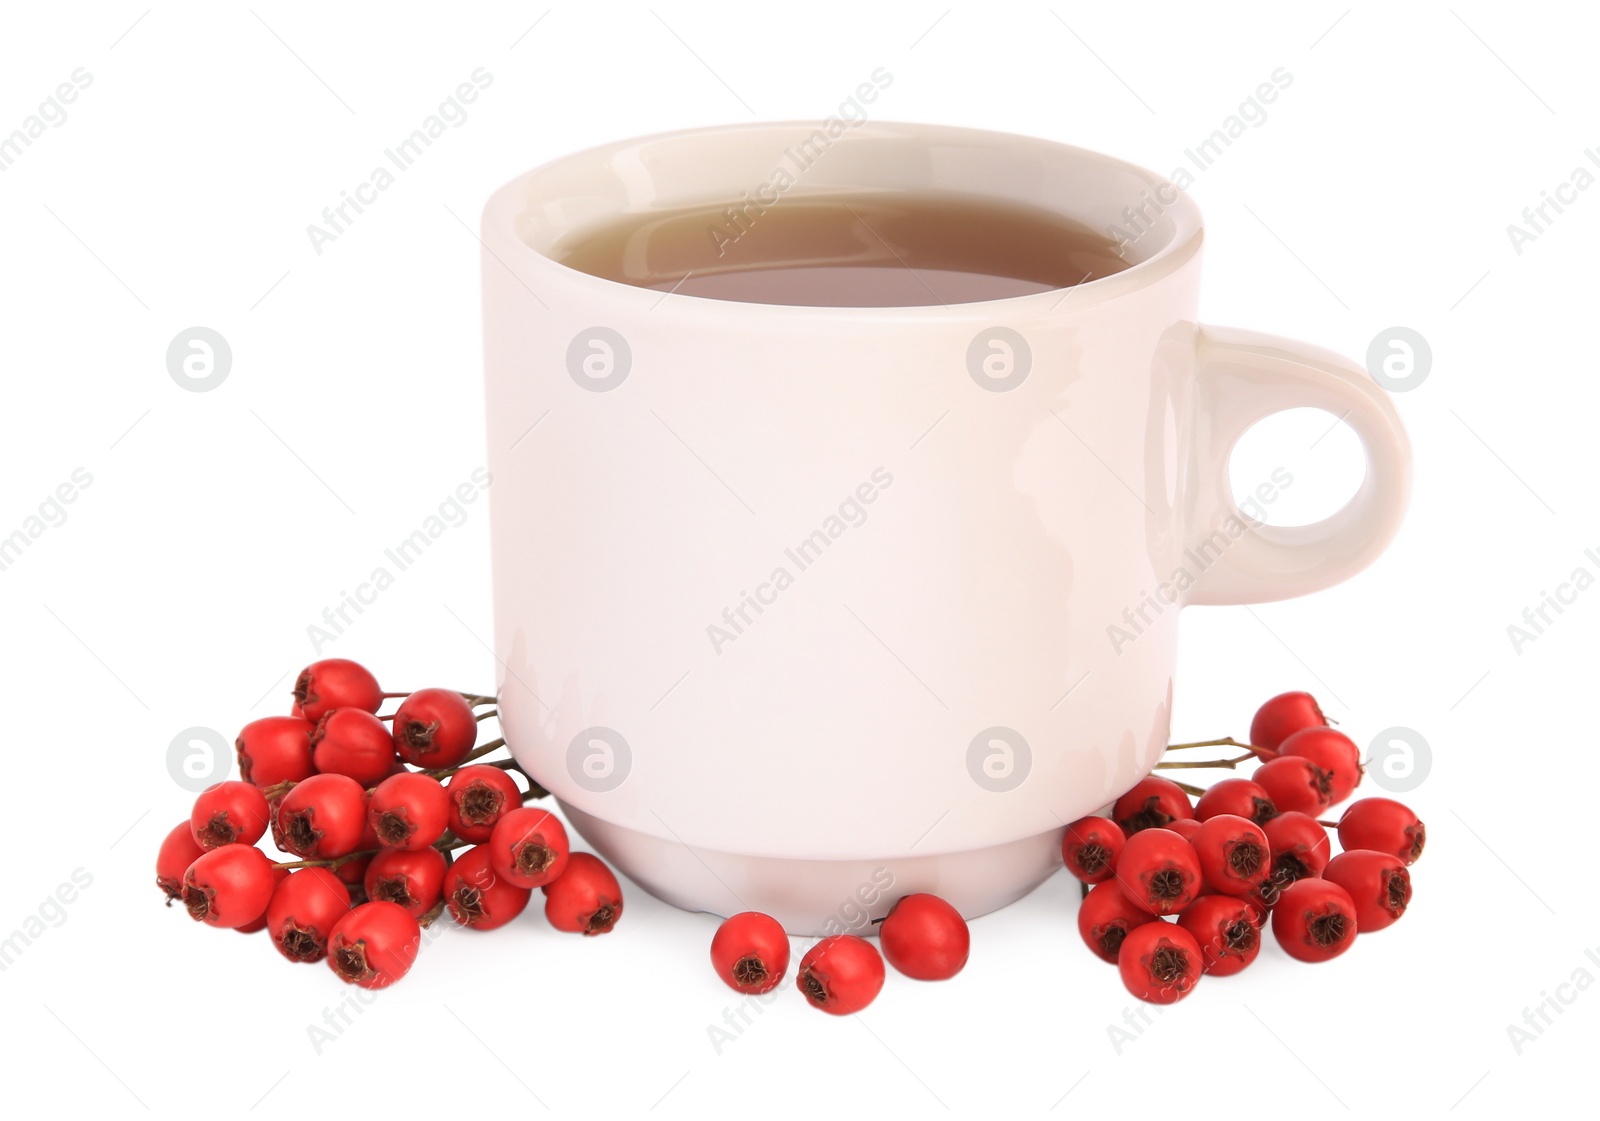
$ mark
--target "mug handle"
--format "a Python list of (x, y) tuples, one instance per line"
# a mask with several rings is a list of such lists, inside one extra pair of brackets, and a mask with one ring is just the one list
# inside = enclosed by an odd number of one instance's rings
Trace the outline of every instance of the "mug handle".
[[(1232, 542), (1190, 588), (1186, 603), (1216, 605), (1264, 602), (1302, 595), (1339, 583), (1360, 571), (1381, 553), (1396, 533), (1408, 500), (1411, 478), (1410, 443), (1388, 394), (1352, 361), (1317, 347), (1248, 330), (1201, 327), (1197, 337), (1197, 431), (1193, 461), (1195, 485), (1188, 511), (1191, 534), (1207, 534), (1234, 518), (1251, 529)], [(1360, 488), (1343, 508), (1321, 521), (1298, 527), (1267, 526), (1244, 514), (1234, 500), (1229, 478), (1229, 461), (1236, 443), (1251, 426), (1269, 415), (1294, 407), (1318, 407), (1348, 422), (1361, 441), (1367, 466)]]

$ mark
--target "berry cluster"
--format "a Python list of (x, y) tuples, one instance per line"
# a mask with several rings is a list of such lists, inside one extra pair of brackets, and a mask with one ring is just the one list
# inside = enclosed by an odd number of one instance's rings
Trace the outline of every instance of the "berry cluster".
[[(1350, 796), (1364, 775), (1357, 746), (1332, 728), (1311, 695), (1295, 691), (1272, 698), (1255, 714), (1248, 745), (1229, 738), (1173, 746), (1168, 750), (1228, 746), (1244, 748), (1246, 754), (1225, 760), (1162, 762), (1156, 769), (1217, 768), (1259, 762), (1252, 778), (1228, 778), (1204, 790), (1155, 775), (1144, 779), (1115, 802), (1109, 817), (1089, 816), (1067, 827), (1062, 848), (1066, 868), (1085, 885), (1078, 920), (1080, 935), (1093, 953), (1118, 967), (1125, 987), (1141, 1000), (1168, 1005), (1188, 995), (1202, 975), (1224, 976), (1240, 972), (1256, 959), (1268, 919), (1276, 942), (1290, 957), (1307, 962), (1327, 961), (1347, 951), (1358, 934), (1384, 929), (1402, 916), (1412, 897), (1409, 867), (1423, 852), (1426, 828), (1408, 807), (1387, 798), (1369, 798), (1353, 802), (1335, 823), (1318, 816)], [(1328, 828), (1337, 831), (1342, 852), (1332, 857)]]
[[(421, 945), (421, 930), (445, 912), (461, 926), (484, 931), (511, 922), (527, 907), (535, 887), (543, 891), (545, 916), (556, 929), (592, 935), (609, 932), (623, 912), (619, 881), (598, 857), (571, 850), (562, 822), (545, 810), (522, 804), (548, 793), (510, 759), (474, 762), (505, 747), (503, 738), (477, 745), (480, 722), (495, 717), (494, 698), (432, 687), (407, 694), (384, 693), (371, 673), (353, 661), (329, 658), (305, 668), (296, 681), (292, 714), (251, 721), (235, 740), (242, 781), (221, 781), (199, 794), (188, 819), (174, 827), (161, 844), (157, 862), (157, 885), (199, 922), (248, 933), (265, 930), (280, 953), (294, 963), (326, 960), (341, 980), (375, 990), (393, 984), (410, 969)], [(274, 862), (256, 843), (268, 835), (291, 860)], [(378, 715), (385, 699), (401, 698), (393, 714)]]
[[(965, 920), (953, 906), (935, 895), (920, 893), (901, 897), (877, 924), (882, 954), (867, 940), (850, 934), (823, 937), (802, 956), (796, 985), (813, 1007), (835, 1015), (853, 1014), (870, 1005), (885, 984), (885, 959), (901, 973), (917, 980), (947, 980), (961, 971), (967, 962), (971, 938)], [(769, 992), (782, 982), (790, 962), (788, 935), (774, 918), (759, 912), (744, 912), (724, 920), (712, 940), (711, 957), (716, 974), (735, 991), (752, 995)]]

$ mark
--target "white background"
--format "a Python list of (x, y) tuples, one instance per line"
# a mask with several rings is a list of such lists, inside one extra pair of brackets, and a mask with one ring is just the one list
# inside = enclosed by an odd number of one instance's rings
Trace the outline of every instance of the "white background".
[[(1174, 1111), (1498, 1115), (1590, 1086), (1600, 992), (1557, 987), (1600, 968), (1589, 788), (1574, 765), (1590, 754), (1600, 591), (1586, 591), (1534, 642), (1515, 650), (1505, 629), (1600, 547), (1593, 488), (1595, 250), (1600, 190), (1589, 190), (1519, 255), (1505, 231), (1600, 145), (1592, 60), (1595, 28), (1576, 7), (1388, 5), (997, 5), (615, 5), (333, 6), (107, 3), (9, 7), (0, 28), (0, 135), (17, 127), (79, 66), (94, 81), (0, 177), (0, 291), (5, 395), (0, 537), (15, 531), (79, 467), (94, 481), (0, 578), (8, 778), (1, 938), (47, 909), (51, 923), (0, 972), (4, 1102), (167, 1114), (416, 1112), (705, 1112)], [(988, 127), (1064, 140), (1169, 172), (1278, 66), (1294, 84), (1192, 187), (1209, 223), (1205, 320), (1302, 338), (1360, 359), (1377, 332), (1400, 323), (1424, 333), (1434, 354), (1427, 382), (1396, 399), (1414, 440), (1418, 480), (1410, 520), (1385, 558), (1346, 585), (1297, 602), (1187, 614), (1174, 736), (1245, 735), (1256, 703), (1283, 688), (1309, 687), (1361, 744), (1388, 726), (1415, 728), (1432, 746), (1432, 768), (1410, 799), (1431, 827), (1408, 917), (1331, 964), (1298, 966), (1270, 945), (1255, 966), (1112, 1038), (1134, 1001), (1077, 940), (1074, 885), (1062, 873), (1020, 904), (975, 922), (970, 968), (943, 986), (891, 978), (877, 1004), (855, 1020), (818, 1015), (787, 984), (719, 1054), (707, 1031), (741, 1002), (707, 967), (712, 918), (674, 911), (632, 888), (622, 925), (601, 940), (555, 934), (535, 913), (496, 935), (446, 929), (405, 982), (364, 1007), (322, 967), (290, 967), (259, 937), (200, 929), (160, 903), (151, 879), (155, 847), (191, 798), (168, 774), (168, 743), (191, 725), (221, 732), (287, 706), (290, 675), (314, 656), (306, 630), (483, 462), (476, 219), (488, 191), (523, 169), (581, 147), (657, 130), (748, 119), (823, 118), (878, 66), (894, 75), (873, 116)], [(388, 687), (492, 687), (485, 509), (479, 503), (328, 649), (372, 664)], [(1352, 437), (1319, 415), (1282, 423), (1248, 454), (1296, 474), (1278, 515), (1324, 514), (1352, 489), (1360, 465)], [(494, 78), (468, 115), (319, 256), (304, 231), (479, 66)], [(234, 352), (227, 381), (205, 394), (176, 386), (163, 358), (173, 336), (198, 324), (222, 332)], [(1520, 1054), (1506, 1030), (1548, 995), (1572, 1000)], [(319, 1054), (307, 1032), (341, 1007), (357, 1011)], [(59, 912), (45, 902), (78, 868), (94, 880)]]

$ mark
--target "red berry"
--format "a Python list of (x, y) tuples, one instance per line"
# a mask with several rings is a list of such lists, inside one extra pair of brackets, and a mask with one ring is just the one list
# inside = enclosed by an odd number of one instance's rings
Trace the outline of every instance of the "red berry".
[(1115, 802), (1111, 816), (1129, 837), (1142, 830), (1152, 828), (1164, 828), (1175, 820), (1194, 818), (1193, 809), (1188, 795), (1171, 781), (1152, 775), (1142, 780)]
[(1280, 747), (1280, 755), (1305, 758), (1330, 775), (1330, 804), (1337, 804), (1346, 800), (1360, 783), (1363, 774), (1359, 747), (1345, 735), (1331, 728), (1306, 728), (1287, 738)]
[(1127, 838), (1119, 825), (1107, 818), (1092, 815), (1073, 823), (1066, 828), (1062, 843), (1063, 858), (1068, 871), (1082, 882), (1092, 884), (1111, 878)]
[(1135, 928), (1159, 920), (1131, 901), (1115, 881), (1106, 881), (1091, 888), (1080, 904), (1077, 921), (1080, 935), (1092, 953), (1111, 964), (1117, 964), (1120, 947), (1129, 932)]
[(775, 988), (785, 975), (790, 957), (790, 945), (785, 931), (774, 918), (759, 912), (744, 912), (730, 917), (719, 926), (711, 945), (711, 960), (717, 975), (734, 990), (749, 994), (765, 993)]
[(615, 875), (600, 859), (588, 853), (576, 852), (570, 854), (566, 870), (555, 880), (542, 886), (545, 897), (545, 914), (550, 923), (559, 930), (597, 936), (610, 931), (621, 916), (623, 905), (621, 890)]
[(1297, 732), (1307, 728), (1326, 726), (1328, 721), (1311, 695), (1304, 692), (1288, 692), (1272, 698), (1260, 707), (1251, 722), (1250, 743), (1254, 746), (1276, 751), (1287, 738)]
[(166, 895), (168, 905), (183, 895), (183, 880), (188, 867), (205, 851), (195, 842), (190, 822), (185, 820), (173, 828), (164, 839), (159, 849), (156, 867), (158, 885)]
[(861, 1011), (872, 1003), (880, 991), (885, 979), (885, 967), (879, 952), (867, 941), (853, 935), (834, 935), (823, 939), (810, 948), (802, 958), (796, 984), (812, 1006), (834, 1015), (845, 1015)]
[[(970, 933), (966, 922), (957, 909), (941, 898), (925, 892), (901, 897), (891, 908), (878, 929), (882, 956), (899, 972), (914, 979), (934, 981), (952, 978), (964, 968), (969, 955)], [(1105, 822), (1113, 828), (1115, 823)]]
[(240, 773), (243, 780), (264, 788), (283, 782), (297, 782), (316, 773), (310, 740), (314, 726), (312, 722), (294, 717), (271, 716), (248, 723), (236, 738), (235, 745)]
[(341, 707), (351, 707), (375, 714), (383, 699), (382, 691), (373, 675), (357, 662), (336, 658), (317, 661), (301, 671), (294, 688), (295, 704), (299, 715), (314, 723), (328, 712)]
[(1275, 902), (1277, 893), (1291, 884), (1303, 879), (1320, 877), (1328, 863), (1331, 847), (1326, 829), (1315, 819), (1304, 813), (1293, 811), (1277, 816), (1263, 828), (1272, 856), (1270, 879), (1273, 890), (1268, 893), (1270, 902)]
[(1351, 850), (1334, 857), (1325, 868), (1324, 878), (1347, 890), (1353, 902), (1359, 931), (1368, 933), (1390, 926), (1404, 914), (1412, 895), (1411, 880), (1406, 864), (1398, 855), (1370, 850)]
[(1337, 825), (1341, 847), (1346, 850), (1366, 849), (1395, 854), (1409, 866), (1420, 857), (1426, 842), (1426, 827), (1409, 808), (1399, 802), (1384, 798), (1365, 798), (1351, 804), (1344, 812)]
[(1202, 824), (1198, 819), (1176, 819), (1163, 828), (1176, 833), (1187, 841), (1193, 842), (1194, 838), (1198, 833)]
[(321, 774), (297, 783), (284, 797), (277, 810), (276, 818), (282, 837), (280, 847), (304, 859), (336, 859), (358, 850), (366, 828), (366, 794), (355, 780), (341, 774)]
[(283, 956), (293, 962), (315, 962), (325, 956), (329, 936), (335, 924), (351, 909), (350, 893), (340, 878), (326, 868), (305, 868), (294, 871), (275, 888), (265, 915), (270, 938)]
[(395, 759), (392, 740), (386, 726), (371, 713), (357, 708), (338, 708), (324, 714), (311, 734), (314, 761), (319, 772), (346, 775), (365, 787), (371, 787), (390, 775)]
[(1280, 812), (1265, 790), (1258, 783), (1242, 778), (1229, 778), (1216, 783), (1201, 796), (1195, 806), (1195, 816), (1200, 822), (1224, 813), (1246, 818), (1261, 826)]
[(448, 824), (449, 801), (441, 782), (428, 775), (405, 771), (386, 778), (373, 789), (368, 801), (368, 822), (378, 843), (386, 848), (416, 850), (428, 848), (444, 834)]
[[(245, 934), (257, 933), (265, 929), (268, 924), (267, 911), (263, 912), (258, 918), (247, 924), (234, 928), (238, 933)], [(273, 870), (273, 881), (274, 891), (289, 875), (289, 869), (275, 866)], [(270, 897), (268, 910), (270, 910)]]
[(1215, 976), (1226, 976), (1238, 973), (1254, 961), (1260, 950), (1260, 917), (1255, 907), (1248, 900), (1221, 895), (1209, 895), (1197, 899), (1178, 916), (1178, 925), (1194, 936), (1203, 956), (1203, 972)]
[(449, 801), (449, 830), (458, 837), (476, 844), (486, 843), (501, 816), (521, 805), (522, 793), (507, 772), (497, 767), (478, 764), (462, 768), (447, 780), (446, 790)]
[(431, 769), (455, 767), (468, 755), (476, 743), (479, 726), (471, 707), (460, 693), (445, 689), (427, 688), (410, 694), (400, 705), (394, 716), (392, 739), (394, 749), (404, 761), (415, 766)]
[(231, 844), (210, 850), (197, 857), (185, 872), (183, 883), (184, 904), (191, 918), (216, 927), (237, 928), (254, 922), (266, 910), (276, 883), (272, 862), (261, 850), (246, 844)]
[(257, 787), (242, 781), (225, 781), (210, 786), (197, 797), (190, 816), (190, 826), (195, 842), (203, 849), (207, 850), (234, 843), (253, 845), (267, 832), (270, 814), (266, 798)]
[(1186, 907), (1200, 892), (1202, 875), (1200, 863), (1193, 847), (1179, 835), (1167, 829), (1146, 829), (1129, 837), (1116, 869), (1116, 882), (1134, 903), (1154, 915), (1174, 914)]
[(402, 907), (415, 918), (420, 919), (441, 901), (448, 862), (440, 850), (431, 847), (418, 850), (386, 849), (371, 858), (364, 871), (363, 884), (368, 900), (392, 902)]
[(489, 930), (502, 926), (516, 918), (527, 907), (532, 890), (515, 885), (492, 870), (488, 849), (481, 845), (466, 850), (445, 872), (443, 894), (452, 919), (462, 925), (478, 930)]
[(1272, 859), (1267, 837), (1261, 828), (1246, 818), (1225, 814), (1210, 818), (1201, 825), (1191, 845), (1199, 861), (1205, 884), (1214, 891), (1229, 896), (1246, 896), (1256, 892), (1269, 877)]
[(532, 807), (521, 807), (502, 815), (492, 832), (487, 846), (493, 871), (522, 888), (542, 887), (558, 878), (566, 870), (569, 860), (570, 846), (566, 832), (560, 821), (545, 810)]
[(1118, 956), (1119, 971), (1125, 987), (1139, 999), (1156, 1004), (1170, 1004), (1182, 999), (1194, 988), (1203, 973), (1204, 957), (1195, 937), (1181, 926), (1162, 922), (1151, 922), (1132, 930), (1123, 941)]
[(379, 901), (363, 904), (351, 910), (336, 923), (329, 937), (327, 954), (330, 967), (343, 981), (369, 989), (383, 989), (396, 982), (410, 970), (420, 948), (421, 933), (418, 921), (395, 903)]
[(1290, 956), (1305, 962), (1327, 961), (1342, 954), (1355, 939), (1358, 928), (1357, 914), (1351, 897), (1343, 887), (1324, 879), (1303, 879), (1285, 888), (1272, 912), (1272, 929), (1277, 941)]
[(1264, 789), (1280, 813), (1303, 812), (1315, 817), (1331, 805), (1332, 787), (1331, 774), (1302, 756), (1281, 756), (1270, 760), (1255, 771), (1253, 780)]

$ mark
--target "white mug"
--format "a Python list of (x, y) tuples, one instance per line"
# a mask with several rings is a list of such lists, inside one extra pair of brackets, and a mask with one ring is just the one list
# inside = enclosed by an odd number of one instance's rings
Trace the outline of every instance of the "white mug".
[[(1108, 157), (1039, 139), (928, 125), (863, 122), (830, 137), (808, 123), (745, 125), (651, 136), (571, 155), (514, 179), (488, 200), (482, 226), (495, 636), (501, 719), (515, 758), (553, 793), (580, 834), (631, 879), (678, 906), (721, 914), (765, 910), (796, 934), (862, 929), (904, 893), (933, 891), (971, 917), (1018, 899), (1057, 868), (1064, 824), (1109, 803), (1154, 768), (1167, 742), (1180, 608), (1296, 597), (1345, 579), (1371, 562), (1396, 532), (1409, 490), (1409, 445), (1391, 402), (1358, 365), (1312, 346), (1196, 322), (1202, 222), (1193, 201), (1156, 175)], [(826, 148), (783, 197), (872, 190), (956, 192), (1054, 210), (1100, 230), (1139, 228), (1125, 243), (1126, 271), (1065, 290), (944, 307), (820, 308), (721, 301), (640, 288), (578, 272), (551, 258), (552, 248), (597, 225), (691, 205), (739, 202), (818, 135)], [(1302, 405), (1340, 415), (1362, 441), (1367, 475), (1348, 505), (1320, 523), (1292, 528), (1265, 526), (1234, 502), (1227, 469), (1234, 442), (1263, 416)]]

